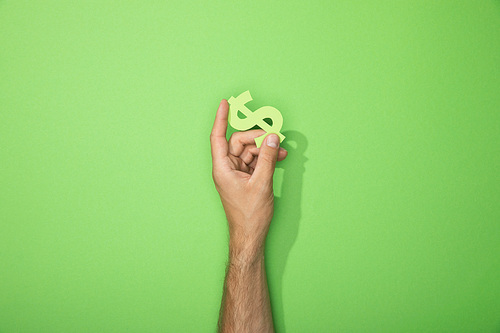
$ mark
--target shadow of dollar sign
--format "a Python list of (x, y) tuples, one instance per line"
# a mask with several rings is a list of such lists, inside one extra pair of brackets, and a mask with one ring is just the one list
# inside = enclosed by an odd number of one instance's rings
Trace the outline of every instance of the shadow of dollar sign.
[[(237, 97), (231, 97), (228, 101), (230, 106), (228, 120), (232, 127), (238, 130), (247, 130), (257, 125), (262, 129), (266, 131), (267, 133), (259, 137), (255, 138), (257, 148), (259, 148), (267, 134), (274, 133), (278, 135), (281, 143), (285, 139), (284, 135), (280, 133), (283, 122), (283, 118), (279, 110), (270, 106), (264, 106), (253, 112), (244, 105), (253, 99), (252, 98), (249, 91), (245, 91)], [(263, 120), (269, 117), (272, 121), (272, 126)], [(237, 112), (241, 112), (247, 118), (240, 118)]]

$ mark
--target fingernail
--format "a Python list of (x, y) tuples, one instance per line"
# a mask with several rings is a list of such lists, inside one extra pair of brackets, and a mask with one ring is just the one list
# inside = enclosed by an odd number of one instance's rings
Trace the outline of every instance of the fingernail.
[(267, 144), (269, 147), (276, 148), (278, 147), (279, 139), (277, 135), (275, 134), (270, 134), (267, 139)]

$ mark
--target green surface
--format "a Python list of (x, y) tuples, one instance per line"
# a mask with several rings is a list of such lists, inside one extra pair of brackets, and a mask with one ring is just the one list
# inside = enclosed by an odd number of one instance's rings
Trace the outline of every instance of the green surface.
[(276, 173), (277, 206), (267, 245), (267, 266), (277, 332), (500, 332), (500, 1), (240, 1), (0, 1), (0, 332), (214, 332), (221, 296), (227, 248), (227, 232), (223, 210), (212, 182), (209, 135), (219, 100), (250, 90), (255, 100), (247, 104), (252, 111), (267, 104), (280, 110), (284, 118), (283, 132), (290, 155)]

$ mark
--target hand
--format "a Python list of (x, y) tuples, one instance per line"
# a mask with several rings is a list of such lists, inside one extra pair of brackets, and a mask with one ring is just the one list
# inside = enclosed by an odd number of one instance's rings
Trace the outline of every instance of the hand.
[(276, 161), (280, 161), (286, 158), (288, 152), (279, 146), (279, 137), (275, 134), (268, 135), (260, 148), (256, 147), (254, 139), (266, 133), (262, 130), (255, 130), (234, 133), (227, 142), (226, 138), (228, 111), (228, 103), (224, 98), (218, 108), (212, 132), (210, 136), (213, 166), (213, 177), (216, 188), (219, 193), (228, 220), (230, 240), (230, 249), (233, 253), (249, 255), (253, 257), (263, 255), (265, 241), (274, 210), (273, 177)]

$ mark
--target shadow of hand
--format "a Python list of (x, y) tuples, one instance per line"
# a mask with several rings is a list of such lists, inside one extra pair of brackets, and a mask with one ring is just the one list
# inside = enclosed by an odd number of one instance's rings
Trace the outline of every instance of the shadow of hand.
[(283, 169), (283, 178), (281, 186), (281, 197), (275, 197), (275, 205), (274, 218), (270, 226), (269, 232), (266, 243), (266, 269), (268, 273), (268, 283), (270, 291), (274, 322), (276, 331), (285, 332), (284, 320), (283, 301), (282, 302), (283, 291), (282, 287), (284, 273), (288, 256), (296, 240), (298, 234), (299, 224), (301, 217), (301, 205), (303, 177), (305, 170), (305, 163), (307, 159), (304, 155), (307, 145), (307, 139), (303, 134), (297, 131), (287, 131), (283, 133), (287, 137), (282, 146), (289, 151), (287, 158), (277, 167)]

